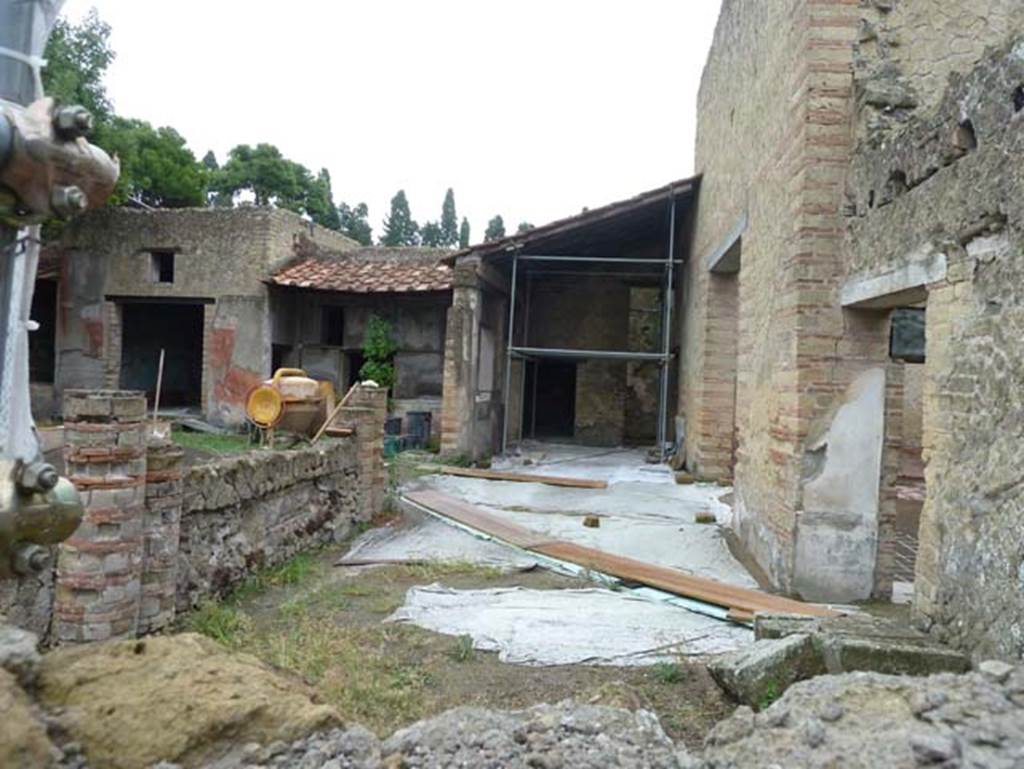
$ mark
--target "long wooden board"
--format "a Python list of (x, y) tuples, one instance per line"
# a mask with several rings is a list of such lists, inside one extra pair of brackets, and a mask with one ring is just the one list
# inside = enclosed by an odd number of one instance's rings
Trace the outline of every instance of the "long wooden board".
[(688, 574), (675, 569), (651, 564), (569, 542), (551, 539), (520, 525), (507, 521), (480, 508), (436, 491), (422, 491), (406, 494), (407, 499), (440, 515), (514, 545), (544, 555), (617, 577), (622, 580), (639, 583), (668, 592), (726, 608), (738, 619), (744, 620), (758, 611), (784, 612), (813, 616), (834, 616), (838, 613), (828, 608)]
[(433, 471), (442, 474), (492, 480), (498, 480), (514, 482), (532, 482), (555, 486), (591, 489), (607, 489), (607, 481), (556, 476), (537, 475), (452, 466), (442, 465), (421, 465), (420, 469)]

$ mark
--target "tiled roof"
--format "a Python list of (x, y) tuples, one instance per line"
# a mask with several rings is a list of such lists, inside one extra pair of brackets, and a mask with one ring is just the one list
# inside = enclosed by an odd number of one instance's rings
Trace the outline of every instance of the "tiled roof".
[(439, 260), (452, 252), (442, 249), (418, 248), (375, 248), (371, 247), (335, 255), (328, 258), (303, 258), (283, 268), (270, 278), (270, 284), (299, 288), (354, 293), (406, 293), (443, 291), (451, 288), (452, 269)]

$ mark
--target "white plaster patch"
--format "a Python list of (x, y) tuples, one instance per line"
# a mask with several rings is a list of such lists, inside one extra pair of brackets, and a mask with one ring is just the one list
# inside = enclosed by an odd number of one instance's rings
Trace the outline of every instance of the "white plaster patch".
[(880, 475), (884, 428), (885, 374), (884, 368), (873, 368), (858, 376), (844, 394), (844, 399), (820, 445), (825, 447), (824, 463), (819, 473), (804, 484), (802, 509), (798, 516), (794, 585), (804, 599), (815, 601), (854, 601), (869, 598), (873, 588), (877, 549)]

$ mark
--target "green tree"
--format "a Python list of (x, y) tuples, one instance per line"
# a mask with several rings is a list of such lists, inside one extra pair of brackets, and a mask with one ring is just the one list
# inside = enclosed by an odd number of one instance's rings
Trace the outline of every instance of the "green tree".
[(367, 323), (364, 338), (362, 351), (365, 362), (360, 368), (359, 375), (362, 380), (372, 380), (382, 387), (389, 388), (394, 384), (395, 378), (393, 360), (398, 347), (393, 338), (391, 324), (386, 320), (376, 315), (371, 315)]
[(295, 207), (297, 201), (302, 201), (305, 181), (299, 171), (301, 167), (285, 158), (275, 146), (264, 143), (253, 147), (249, 145), (238, 145), (232, 149), (218, 176), (217, 186), (219, 191), (234, 196), (242, 192), (252, 192), (257, 206), (265, 206), (275, 203), (287, 208)]
[(452, 188), (448, 188), (445, 195), (442, 208), (442, 213), (440, 221), (440, 245), (447, 247), (454, 247), (459, 241), (459, 229), (453, 190)]
[(208, 172), (188, 148), (183, 137), (170, 127), (155, 128), (147, 122), (115, 117), (97, 127), (96, 140), (109, 151), (117, 155), (121, 162), (121, 176), (111, 201), (116, 204), (131, 200), (139, 201), (151, 207), (175, 208), (204, 205), (207, 201)]
[(91, 112), (98, 123), (106, 122), (112, 115), (113, 111), (103, 80), (109, 66), (116, 56), (109, 42), (111, 27), (100, 18), (97, 11), (93, 8), (78, 25), (69, 23), (66, 19), (58, 19), (53, 29), (45, 51), (45, 58), (49, 62), (43, 73), (44, 91), (62, 103), (82, 105)]
[(489, 242), (502, 239), (506, 234), (503, 219), (500, 215), (497, 215), (488, 222), (484, 237), (484, 242)]
[(365, 246), (372, 246), (372, 228), (368, 220), (368, 206), (364, 203), (359, 203), (353, 208), (343, 202), (339, 205), (340, 229), (343, 234)]
[(419, 226), (412, 218), (407, 199), (404, 190), (399, 190), (391, 201), (390, 213), (385, 217), (383, 224), (383, 232), (380, 243), (385, 246), (415, 246), (419, 244)]
[(421, 229), (421, 245), (431, 247), (440, 247), (444, 245), (442, 227), (436, 222), (426, 222)]
[(463, 217), (459, 230), (458, 242), (460, 248), (467, 248), (470, 243), (470, 225), (467, 218)]
[(517, 228), (517, 234), (528, 232), (531, 230), (535, 229), (535, 226), (531, 223), (523, 221), (519, 224)]
[(203, 158), (202, 161), (203, 166), (210, 172), (214, 172), (219, 171), (220, 167), (213, 150), (209, 150)]
[(338, 208), (334, 202), (330, 174), (326, 168), (322, 168), (315, 179), (309, 184), (305, 197), (305, 210), (318, 225), (337, 231), (341, 231), (341, 220)]

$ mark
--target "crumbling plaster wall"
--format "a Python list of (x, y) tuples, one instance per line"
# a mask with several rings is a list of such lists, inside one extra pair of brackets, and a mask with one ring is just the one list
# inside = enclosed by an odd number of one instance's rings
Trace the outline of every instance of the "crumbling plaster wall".
[[(271, 334), (266, 287), (262, 281), (296, 254), (296, 249), (306, 242), (317, 242), (336, 250), (348, 250), (358, 245), (340, 234), (309, 224), (291, 212), (255, 207), (234, 209), (187, 209), (144, 211), (110, 208), (95, 212), (69, 226), (64, 235), (59, 305), (57, 383), (58, 391), (70, 387), (117, 387), (119, 378), (121, 329), (117, 304), (107, 297), (158, 300), (208, 300), (203, 340), (204, 355), (203, 404), (207, 417), (215, 421), (232, 424), (243, 421), (243, 400), (250, 387), (269, 375)], [(149, 252), (155, 248), (175, 251), (173, 283), (160, 283), (153, 280)]]
[[(941, 255), (927, 280), (927, 358), (923, 391), (923, 437), (927, 490), (921, 526), (914, 604), (917, 617), (941, 638), (969, 651), (976, 657), (1024, 657), (1024, 504), (1020, 458), (1024, 429), (1024, 347), (1024, 174), (1015, 161), (1024, 151), (1024, 9), (1005, 2), (950, 4), (905, 0), (892, 13), (911, 18), (952, 6), (963, 16), (958, 24), (939, 28), (944, 37), (921, 51), (951, 49), (957, 52), (948, 86), (930, 109), (923, 105), (890, 123), (863, 114), (859, 124), (868, 127), (850, 173), (848, 243), (851, 278), (903, 273), (924, 254)], [(930, 67), (905, 57), (896, 75), (917, 93), (927, 93), (934, 84)], [(965, 36), (960, 27), (1012, 40), (982, 56), (981, 50), (994, 41)], [(984, 16), (1009, 25), (999, 30), (973, 20)], [(894, 174), (906, 182), (893, 186)], [(973, 137), (964, 134), (969, 120)]]
[[(805, 440), (814, 421), (829, 410), (864, 367), (838, 368), (837, 344), (846, 331), (834, 294), (842, 273), (840, 205), (850, 149), (853, 42), (860, 16), (856, 4), (843, 1), (778, 0), (725, 0), (698, 96), (696, 171), (703, 174), (692, 252), (687, 268), (683, 318), (684, 350), (681, 362), (688, 466), (701, 477), (733, 477), (736, 489), (736, 526), (741, 539), (777, 587), (791, 589), (802, 492), (801, 475)], [(711, 272), (712, 262), (738, 240), (741, 246), (738, 286), (730, 287)], [(722, 316), (724, 289), (738, 292), (738, 318)], [(735, 397), (736, 465), (731, 467), (734, 427), (730, 418)]]

